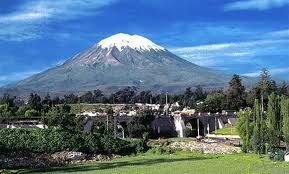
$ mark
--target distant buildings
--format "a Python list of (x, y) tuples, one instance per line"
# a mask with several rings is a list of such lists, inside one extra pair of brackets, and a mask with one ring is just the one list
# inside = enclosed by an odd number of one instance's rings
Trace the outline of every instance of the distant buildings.
[(173, 117), (174, 116), (181, 115), (194, 115), (195, 113), (195, 109), (184, 108), (183, 110), (179, 110), (172, 112)]
[(42, 123), (40, 119), (36, 118), (38, 119), (32, 118), (31, 119), (23, 118), (24, 119), (18, 118), (20, 119), (16, 119), (8, 122), (9, 123), (0, 124), (0, 128), (8, 128), (12, 129), (17, 128), (38, 128), (43, 129), (48, 127)]

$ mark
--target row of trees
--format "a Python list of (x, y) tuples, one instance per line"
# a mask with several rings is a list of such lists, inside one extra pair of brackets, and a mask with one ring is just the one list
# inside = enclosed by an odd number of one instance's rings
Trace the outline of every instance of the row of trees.
[(167, 94), (163, 92), (154, 95), (151, 91), (145, 91), (137, 92), (136, 88), (131, 87), (127, 87), (112, 94), (107, 96), (100, 90), (96, 90), (92, 92), (90, 91), (80, 96), (79, 96), (73, 94), (65, 95), (63, 99), (58, 101), (63, 102), (70, 104), (83, 103), (99, 103), (120, 104), (124, 104), (122, 103), (129, 104), (140, 103), (161, 104), (165, 104), (166, 100), (166, 94), (169, 103), (173, 103), (179, 101), (185, 106), (194, 105), (196, 101), (200, 101), (206, 98), (207, 93), (203, 91), (202, 86), (197, 86), (194, 92), (191, 88), (187, 88), (184, 92), (180, 94)]
[(208, 94), (204, 102), (196, 107), (197, 111), (202, 112), (219, 112), (223, 110), (234, 110), (239, 111), (237, 110), (243, 109), (247, 107), (253, 107), (256, 98), (257, 99), (261, 100), (261, 96), (263, 96), (262, 100), (264, 104), (264, 110), (268, 109), (267, 108), (268, 98), (269, 94), (273, 93), (273, 92), (279, 95), (289, 96), (289, 85), (284, 82), (278, 88), (275, 81), (271, 79), (269, 72), (265, 69), (263, 69), (260, 74), (258, 83), (253, 87), (250, 90), (246, 91), (244, 85), (243, 87), (241, 79), (238, 75), (234, 75), (227, 88), (223, 91), (212, 92)]
[(264, 110), (265, 106), (261, 96), (261, 100), (255, 99), (254, 105), (253, 109), (247, 108), (243, 111), (238, 112), (239, 121), (238, 122), (238, 129), (243, 142), (242, 150), (245, 152), (253, 151), (257, 153), (266, 153), (268, 149), (271, 151), (275, 148), (279, 147), (281, 141), (285, 141), (288, 149), (289, 143), (289, 100), (288, 96), (279, 96), (275, 93), (271, 93), (271, 94), (267, 96), (268, 100), (267, 107), (267, 111)]
[[(61, 104), (70, 104), (87, 103), (91, 104), (93, 103), (116, 104), (128, 104), (141, 103), (162, 104), (166, 103), (166, 93), (154, 94), (150, 91), (145, 91), (137, 92), (135, 88), (128, 87), (111, 94), (108, 96), (104, 95), (102, 91), (96, 90), (92, 92), (88, 92), (80, 96), (73, 94), (64, 95), (63, 99), (58, 97), (51, 98), (49, 94), (44, 97), (40, 97), (39, 95), (31, 93), (29, 97), (26, 105), (24, 102), (16, 102), (18, 101), (16, 97), (12, 97), (7, 94), (0, 98), (0, 118), (9, 118), (14, 116), (23, 117), (44, 116), (54, 107)], [(177, 94), (167, 95), (168, 102), (173, 103), (179, 101), (184, 107), (188, 106), (193, 107), (195, 106), (197, 101), (201, 101), (206, 97), (207, 93), (203, 92), (202, 88), (199, 85), (194, 92), (191, 88), (187, 88), (183, 94)]]

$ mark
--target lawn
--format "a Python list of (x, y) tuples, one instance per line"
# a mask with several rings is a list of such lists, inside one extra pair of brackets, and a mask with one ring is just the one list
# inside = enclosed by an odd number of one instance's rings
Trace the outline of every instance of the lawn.
[(238, 130), (237, 131), (236, 127), (227, 126), (222, 129), (219, 129), (213, 132), (214, 133), (218, 135), (239, 135)]
[(180, 152), (170, 155), (163, 155), (149, 154), (149, 153), (132, 157), (126, 157), (110, 161), (87, 163), (80, 165), (46, 169), (34, 170), (23, 170), (18, 172), (28, 174), (48, 173), (53, 173), (58, 174), (65, 173), (104, 174), (170, 174), (244, 174), (254, 173), (271, 174), (271, 173), (278, 174), (289, 174), (289, 164), (282, 162), (276, 162), (270, 161), (265, 157), (260, 159), (257, 155), (251, 154), (241, 154), (219, 155), (209, 155), (197, 153), (185, 152)]

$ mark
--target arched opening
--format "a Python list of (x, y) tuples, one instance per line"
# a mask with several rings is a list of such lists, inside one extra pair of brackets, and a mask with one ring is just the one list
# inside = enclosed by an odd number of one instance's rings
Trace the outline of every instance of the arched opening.
[[(186, 121), (185, 124), (186, 127), (185, 134), (187, 137), (197, 137), (198, 135), (198, 120), (197, 118), (193, 118), (191, 119)], [(203, 136), (204, 136), (204, 127), (202, 122), (201, 121), (200, 119), (199, 122), (199, 127), (200, 135)]]
[(117, 128), (118, 137), (124, 137), (125, 138), (128, 134), (127, 125), (128, 124), (124, 121), (121, 122), (116, 125), (118, 125)]

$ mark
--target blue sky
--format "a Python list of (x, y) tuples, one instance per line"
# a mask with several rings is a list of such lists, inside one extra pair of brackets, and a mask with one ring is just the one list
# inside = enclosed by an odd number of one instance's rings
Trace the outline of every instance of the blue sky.
[(61, 63), (75, 54), (87, 48), (108, 36), (121, 32), (125, 33), (142, 35), (182, 57), (196, 64), (221, 70), (230, 73), (237, 73), (243, 75), (256, 76), (261, 68), (265, 67), (269, 69), (274, 78), (289, 80), (289, 0), (154, 0), (63, 0), (59, 1), (51, 0), (0, 0), (0, 86), (19, 80)]

